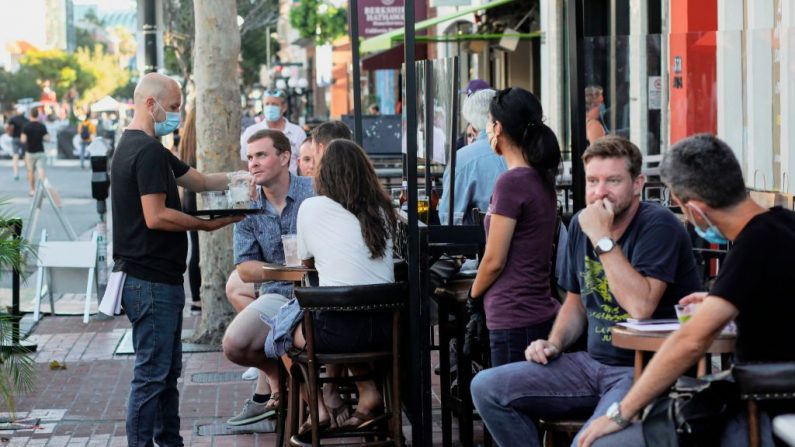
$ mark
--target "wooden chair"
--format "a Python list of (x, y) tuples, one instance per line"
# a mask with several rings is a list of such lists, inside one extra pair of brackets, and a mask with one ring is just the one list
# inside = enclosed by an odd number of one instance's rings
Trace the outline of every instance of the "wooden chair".
[[(307, 349), (298, 353), (290, 353), (294, 370), (290, 380), (290, 399), (287, 419), (289, 433), (298, 433), (299, 379), (297, 372), (303, 377), (307, 390), (311, 429), (308, 433), (290, 436), (289, 444), (295, 446), (319, 446), (322, 438), (365, 438), (359, 445), (374, 446), (402, 446), (402, 431), (399, 383), (399, 348), (401, 329), (401, 310), (407, 299), (407, 287), (405, 283), (391, 283), (355, 286), (296, 288), (295, 294), (304, 312), (303, 322)], [(319, 398), (324, 383), (350, 382), (371, 378), (380, 383), (388, 424), (386, 430), (378, 427), (365, 430), (345, 431), (341, 430), (321, 431), (318, 424), (318, 412)], [(357, 312), (392, 311), (392, 343), (391, 350), (349, 353), (331, 353), (318, 351), (315, 346), (314, 319), (313, 315), (316, 311), (329, 312)], [(362, 363), (374, 365), (388, 363), (390, 367), (366, 376), (350, 376), (339, 378), (318, 377), (321, 365)]]

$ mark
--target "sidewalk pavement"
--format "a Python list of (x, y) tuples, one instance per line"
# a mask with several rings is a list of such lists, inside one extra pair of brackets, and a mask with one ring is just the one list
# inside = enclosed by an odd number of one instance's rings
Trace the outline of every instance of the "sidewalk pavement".
[[(30, 393), (17, 399), (17, 417), (41, 418), (36, 429), (0, 431), (0, 446), (126, 446), (125, 428), (126, 404), (135, 356), (114, 354), (131, 325), (123, 315), (110, 321), (92, 321), (85, 325), (79, 316), (47, 316), (38, 323), (28, 339), (38, 345), (38, 351), (32, 355), (36, 365), (36, 388)], [(224, 421), (240, 409), (253, 390), (253, 382), (241, 381), (240, 376), (244, 369), (227, 361), (221, 351), (184, 353), (183, 358), (183, 374), (179, 384), (180, 398), (181, 430), (186, 446), (273, 446), (277, 437), (272, 433), (234, 434), (218, 436), (203, 436), (199, 433), (224, 431)], [(184, 329), (193, 329), (200, 320), (186, 311)], [(66, 365), (66, 369), (50, 369), (52, 360)], [(237, 428), (245, 432), (254, 426)]]
[[(99, 447), (127, 445), (125, 428), (126, 406), (134, 362), (134, 355), (116, 354), (124, 351), (125, 336), (131, 334), (131, 325), (124, 315), (108, 321), (96, 321), (92, 318), (88, 324), (82, 324), (82, 305), (85, 294), (66, 294), (59, 298), (67, 301), (66, 306), (56, 304), (56, 310), (74, 307), (79, 315), (61, 316), (45, 315), (35, 326), (29, 313), (22, 321), (23, 328), (34, 326), (28, 339), (39, 347), (33, 357), (36, 364), (36, 386), (32, 393), (17, 398), (17, 416), (40, 420), (35, 428), (20, 430), (0, 430), (0, 446)], [(251, 398), (255, 382), (243, 381), (240, 376), (245, 369), (228, 361), (218, 346), (210, 348), (183, 343), (183, 373), (179, 380), (181, 431), (186, 446), (273, 446), (276, 442), (276, 434), (263, 432), (267, 422), (238, 427), (226, 426), (225, 421), (241, 409), (245, 399)], [(432, 373), (433, 445), (441, 445), (441, 426), (439, 377)], [(190, 315), (191, 291), (186, 287), (186, 305), (184, 310), (183, 336), (197, 327), (201, 317)], [(410, 445), (411, 428), (404, 414), (403, 420), (406, 443)], [(108, 253), (112, 253), (112, 219), (108, 218)], [(453, 443), (457, 446), (458, 432), (457, 421), (453, 418)], [(475, 440), (483, 439), (480, 424), (476, 422)], [(50, 369), (52, 360), (65, 365), (66, 369)], [(438, 352), (432, 351), (431, 364), (438, 365)], [(79, 236), (80, 241), (90, 237), (90, 230)], [(8, 415), (0, 411), (0, 417)]]
[[(81, 316), (46, 316), (36, 324), (28, 339), (39, 347), (32, 357), (35, 361), (37, 384), (32, 392), (17, 398), (17, 417), (39, 419), (38, 426), (24, 429), (0, 431), (0, 446), (49, 446), (53, 447), (102, 446), (126, 446), (125, 427), (126, 407), (135, 356), (118, 354), (131, 327), (126, 317), (120, 316), (108, 321), (92, 321), (83, 325)], [(263, 430), (263, 424), (230, 428), (223, 422), (242, 408), (242, 402), (251, 396), (255, 382), (244, 381), (239, 377), (245, 369), (228, 361), (218, 347), (212, 352), (192, 352), (191, 346), (184, 344), (187, 348), (183, 354), (183, 374), (179, 381), (180, 397), (181, 432), (186, 446), (274, 446), (276, 441), (276, 434), (251, 431)], [(441, 445), (438, 376), (433, 375), (434, 445)], [(184, 312), (184, 329), (192, 331), (199, 324), (200, 316), (189, 315), (189, 299)], [(410, 427), (404, 415), (404, 431), (410, 444)], [(52, 361), (65, 365), (65, 369), (51, 369)], [(457, 440), (457, 424), (453, 423), (453, 439)], [(435, 365), (438, 357), (435, 352), (431, 358)], [(476, 427), (476, 439), (480, 438), (480, 428)]]

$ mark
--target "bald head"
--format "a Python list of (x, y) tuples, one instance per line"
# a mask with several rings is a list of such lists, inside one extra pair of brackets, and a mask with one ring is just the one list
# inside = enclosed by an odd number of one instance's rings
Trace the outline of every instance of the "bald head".
[(159, 101), (166, 97), (175, 93), (180, 94), (180, 87), (178, 83), (169, 77), (156, 72), (145, 74), (136, 87), (134, 93), (134, 100), (135, 104), (143, 104), (147, 98), (151, 97)]
[(151, 135), (154, 135), (154, 123), (160, 123), (166, 120), (168, 112), (180, 112), (182, 103), (182, 96), (179, 84), (173, 79), (158, 73), (149, 73), (142, 77), (134, 91), (134, 113), (133, 120), (130, 125), (131, 128), (143, 130)]

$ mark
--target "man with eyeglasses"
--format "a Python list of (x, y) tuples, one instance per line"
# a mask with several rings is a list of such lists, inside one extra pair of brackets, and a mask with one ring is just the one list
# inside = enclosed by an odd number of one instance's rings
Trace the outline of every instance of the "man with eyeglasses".
[(289, 168), (291, 173), (296, 174), (297, 170), (300, 147), (307, 135), (301, 127), (288, 121), (284, 115), (287, 109), (286, 92), (276, 89), (272, 89), (264, 91), (263, 102), (263, 120), (256, 124), (247, 127), (243, 132), (240, 139), (240, 154), (241, 160), (247, 162), (247, 142), (249, 138), (257, 132), (264, 129), (271, 129), (278, 130), (285, 134), (290, 142), (291, 148), (291, 160)]

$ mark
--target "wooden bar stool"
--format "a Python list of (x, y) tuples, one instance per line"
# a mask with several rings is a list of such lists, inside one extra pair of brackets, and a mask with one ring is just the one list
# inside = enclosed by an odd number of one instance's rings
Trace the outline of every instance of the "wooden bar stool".
[(761, 438), (758, 402), (791, 399), (795, 399), (795, 362), (773, 362), (769, 363), (758, 363), (736, 364), (731, 372), (740, 388), (740, 398), (747, 401), (749, 436), (749, 447), (757, 447), (761, 445)]
[[(288, 439), (291, 446), (319, 446), (322, 438), (365, 438), (359, 445), (376, 446), (402, 446), (401, 408), (398, 377), (401, 310), (407, 298), (407, 287), (405, 283), (392, 283), (355, 286), (300, 288), (295, 289), (295, 295), (304, 312), (303, 321), (305, 338), (307, 343), (304, 351), (289, 354), (294, 363), (291, 379), (288, 415), (289, 433), (297, 433), (298, 411), (298, 369), (307, 387), (309, 414), (311, 422), (311, 431), (298, 435), (293, 435)], [(318, 407), (323, 384), (360, 381), (365, 379), (372, 379), (381, 384), (381, 391), (388, 423), (385, 430), (379, 427), (363, 430), (345, 430), (323, 431), (319, 430)], [(390, 311), (392, 318), (392, 341), (390, 350), (348, 353), (338, 353), (320, 352), (316, 347), (314, 328), (314, 314), (318, 312), (356, 312), (361, 313)], [(388, 364), (389, 368), (375, 369), (373, 374), (332, 378), (319, 376), (320, 366), (331, 364), (362, 364), (379, 365)]]

